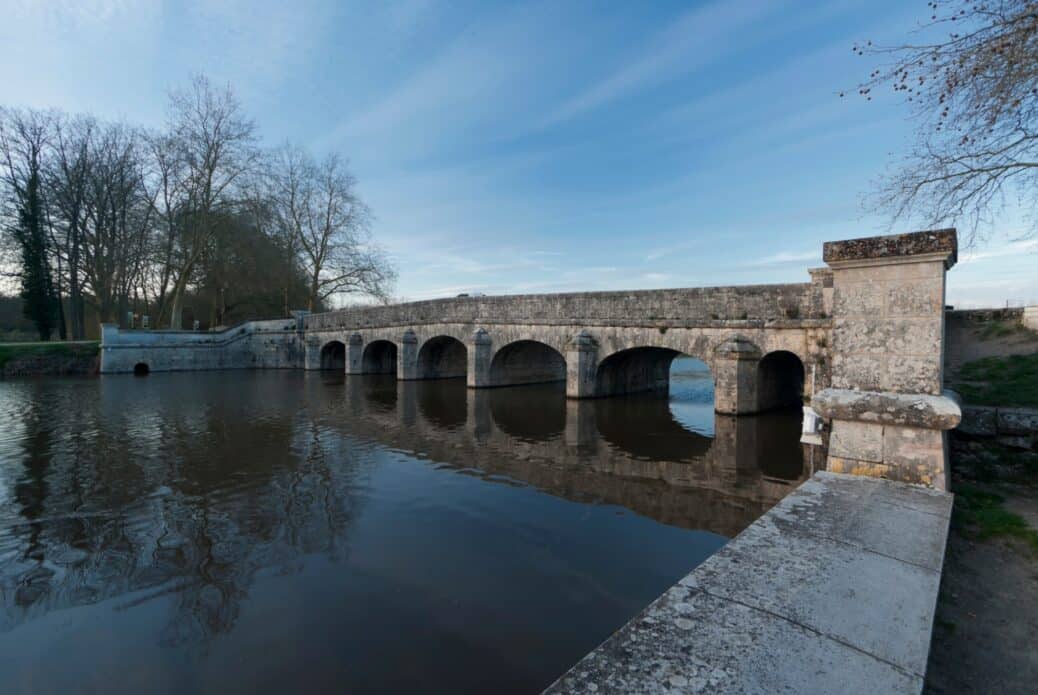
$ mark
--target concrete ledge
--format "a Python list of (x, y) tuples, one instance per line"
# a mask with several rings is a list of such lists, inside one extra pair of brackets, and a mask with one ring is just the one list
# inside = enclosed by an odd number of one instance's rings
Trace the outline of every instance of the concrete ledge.
[(962, 415), (957, 396), (948, 390), (943, 396), (923, 394), (906, 394), (829, 388), (821, 391), (812, 398), (811, 405), (820, 415), (828, 419), (844, 420), (943, 430), (953, 429), (960, 422)]
[(923, 685), (952, 502), (950, 494), (890, 481), (820, 472), (672, 588), (547, 689), (547, 693), (784, 692), (811, 693), (920, 693)]

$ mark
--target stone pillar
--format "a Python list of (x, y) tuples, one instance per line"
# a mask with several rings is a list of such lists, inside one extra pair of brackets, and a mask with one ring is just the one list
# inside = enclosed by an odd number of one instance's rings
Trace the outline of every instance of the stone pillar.
[(417, 360), (418, 352), (417, 343), (418, 341), (415, 332), (411, 329), (407, 329), (401, 338), (400, 347), (398, 352), (397, 377), (400, 380), (408, 380), (417, 378)]
[(565, 357), (567, 368), (566, 394), (568, 398), (588, 398), (596, 396), (596, 378), (598, 343), (587, 330), (581, 330), (569, 343)]
[(362, 336), (358, 333), (354, 333), (349, 336), (347, 344), (346, 365), (345, 370), (347, 374), (356, 375), (363, 374), (363, 354), (364, 346)]
[(492, 357), (492, 341), (487, 331), (480, 327), (474, 332), (467, 350), (467, 387), (472, 388), (484, 388), (490, 386), (490, 369)]
[(735, 335), (716, 348), (712, 366), (715, 382), (715, 412), (728, 415), (739, 415), (757, 412), (757, 368), (762, 355), (758, 347), (743, 336)]
[(823, 257), (834, 273), (832, 388), (819, 392), (811, 405), (832, 423), (827, 465), (830, 471), (876, 476), (947, 490), (946, 431), (957, 424), (961, 416), (958, 404), (943, 392), (943, 360), (945, 273), (956, 261), (957, 241), (954, 229), (825, 243)]

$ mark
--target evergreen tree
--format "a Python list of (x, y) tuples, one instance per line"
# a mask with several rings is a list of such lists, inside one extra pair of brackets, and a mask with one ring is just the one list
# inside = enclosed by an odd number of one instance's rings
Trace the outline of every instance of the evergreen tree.
[(14, 230), (14, 235), (21, 251), (21, 295), (23, 299), (25, 316), (35, 324), (41, 340), (49, 341), (55, 324), (56, 298), (48, 259), (47, 238), (44, 226), (39, 172), (34, 170), (30, 173)]

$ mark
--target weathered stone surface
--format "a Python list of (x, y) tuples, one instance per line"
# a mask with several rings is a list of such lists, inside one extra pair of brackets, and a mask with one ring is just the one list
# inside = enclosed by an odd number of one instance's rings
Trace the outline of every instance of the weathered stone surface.
[(925, 485), (941, 489), (947, 489), (945, 458), (945, 433), (938, 429), (885, 425), (883, 429), (883, 462), (898, 471), (897, 480)]
[(878, 424), (845, 420), (836, 420), (833, 425), (829, 451), (831, 456), (869, 462), (883, 462), (883, 426)]
[(955, 399), (947, 395), (937, 396), (922, 394), (906, 394), (833, 388), (828, 388), (816, 394), (812, 401), (812, 406), (822, 416), (829, 419), (855, 421), (946, 430), (954, 428), (962, 418), (962, 412)]
[(939, 313), (935, 317), (921, 318), (911, 318), (881, 319), (864, 323), (841, 318), (834, 320), (834, 351), (859, 354), (867, 353), (884, 355), (891, 353), (908, 355), (924, 346), (929, 352), (933, 352), (933, 346), (940, 344), (942, 333), (941, 319)]
[(919, 693), (922, 687), (951, 507), (951, 495), (890, 482), (819, 473), (666, 593), (550, 687), (548, 693), (635, 693), (700, 692), (748, 693)]
[(930, 254), (945, 253), (949, 255), (948, 268), (957, 261), (957, 236), (954, 228), (931, 231), (873, 237), (823, 243), (823, 260), (828, 263), (869, 259), (897, 258)]

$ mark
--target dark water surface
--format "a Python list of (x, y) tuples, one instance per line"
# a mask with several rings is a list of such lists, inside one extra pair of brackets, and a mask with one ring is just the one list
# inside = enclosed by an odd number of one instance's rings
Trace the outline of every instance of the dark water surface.
[(647, 396), (568, 402), (560, 385), (469, 391), (461, 380), (396, 383), (393, 379), (282, 372), (187, 373), (0, 382), (0, 692), (302, 692), (320, 689), (347, 692), (537, 692), (777, 501), (809, 473), (799, 445), (799, 414), (734, 418), (713, 415), (710, 375), (677, 361), (670, 399)]

